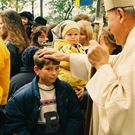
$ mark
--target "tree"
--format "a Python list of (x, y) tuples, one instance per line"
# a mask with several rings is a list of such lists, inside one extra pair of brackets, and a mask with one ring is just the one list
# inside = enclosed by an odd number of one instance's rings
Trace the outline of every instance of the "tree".
[(18, 12), (22, 10), (22, 9), (25, 5), (26, 4), (29, 2), (33, 2), (33, 0), (0, 0), (0, 9), (5, 10), (3, 9), (8, 9), (9, 8), (14, 9)]
[(71, 13), (74, 7), (74, 0), (51, 0), (49, 3), (49, 10), (53, 11), (48, 15), (48, 20), (50, 17), (50, 19), (52, 18), (54, 22), (57, 22), (71, 18)]
[[(49, 4), (48, 2), (49, 6), (49, 10), (51, 11), (49, 15), (46, 17), (49, 22), (59, 22), (63, 20), (70, 19), (72, 19), (72, 12), (75, 7), (75, 0), (50, 0)], [(82, 11), (82, 12), (86, 12), (87, 9), (88, 12), (86, 13), (91, 14), (95, 13), (95, 7), (93, 6), (83, 6), (78, 9)], [(98, 0), (94, 0), (94, 4), (96, 1)]]
[(4, 10), (7, 4), (8, 4), (8, 0), (1, 0), (0, 3), (0, 9), (3, 10)]

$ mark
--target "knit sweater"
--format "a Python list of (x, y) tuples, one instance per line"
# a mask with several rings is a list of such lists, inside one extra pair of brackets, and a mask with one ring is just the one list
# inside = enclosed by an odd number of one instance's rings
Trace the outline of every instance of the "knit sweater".
[(55, 111), (56, 113), (56, 98), (54, 85), (48, 86), (47, 86), (43, 84), (38, 83), (40, 95), (40, 116), (38, 122), (39, 124), (46, 123), (46, 120), (44, 116), (45, 113)]

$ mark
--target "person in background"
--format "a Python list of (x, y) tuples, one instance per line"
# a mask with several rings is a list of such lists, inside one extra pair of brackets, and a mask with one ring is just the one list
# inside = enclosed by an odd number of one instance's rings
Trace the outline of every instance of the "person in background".
[(99, 38), (99, 42), (98, 40), (99, 44), (106, 44), (108, 46), (109, 50), (109, 54), (111, 54), (111, 55), (120, 53), (122, 49), (121, 45), (118, 45), (116, 42), (116, 40), (113, 34), (107, 30), (103, 29), (101, 34)]
[(81, 20), (85, 20), (89, 22), (90, 22), (90, 17), (88, 15), (81, 13), (77, 15), (72, 19), (76, 22), (77, 22)]
[(34, 64), (35, 62), (34, 70), (37, 76), (35, 77), (31, 83), (27, 84), (19, 89), (14, 95), (12, 98), (10, 98), (5, 108), (7, 120), (5, 126), (5, 134), (26, 135), (82, 135), (83, 121), (83, 116), (82, 116), (80, 108), (78, 99), (76, 95), (71, 86), (67, 83), (58, 79), (57, 76), (58, 76), (59, 62), (52, 59), (44, 59), (43, 57), (39, 57), (38, 52), (42, 51), (40, 50), (34, 54)]
[(27, 36), (26, 32), (23, 25), (22, 24), (21, 18), (19, 14), (15, 11), (11, 10), (7, 10), (5, 11), (1, 11), (0, 14), (0, 24), (1, 22), (0, 29), (0, 33), (2, 36), (5, 42), (10, 53), (11, 67), (10, 77), (11, 77), (20, 72), (20, 68), (22, 65), (21, 55), (25, 48), (27, 48), (29, 45), (29, 40)]
[(22, 22), (24, 26), (27, 25), (32, 25), (34, 20), (34, 17), (31, 12), (27, 11), (24, 11), (18, 14), (22, 17), (21, 18)]
[[(53, 34), (59, 38), (54, 40), (54, 48), (62, 52), (70, 54), (71, 53), (80, 53), (85, 54), (85, 50), (84, 49), (79, 43), (80, 29), (76, 22), (70, 20), (66, 20), (57, 25), (54, 29), (52, 29)], [(60, 79), (65, 81), (69, 83), (73, 88), (76, 92), (77, 95), (80, 100), (81, 101), (83, 97), (84, 85), (85, 87), (86, 81), (80, 79), (73, 76), (72, 76), (69, 66), (70, 68), (70, 63), (66, 62), (61, 62), (60, 64), (59, 77)]]
[(33, 69), (34, 67), (34, 62), (33, 57), (36, 51), (38, 51), (39, 48), (35, 46), (31, 46), (31, 47), (26, 48), (22, 54), (22, 58), (23, 66), (22, 68), (21, 66), (20, 73), (17, 74), (11, 78), (10, 84), (9, 97), (11, 97), (19, 88), (32, 81), (35, 76), (35, 73)]
[(33, 33), (36, 28), (36, 27), (41, 26), (46, 26), (47, 22), (47, 20), (40, 16), (36, 17), (32, 26), (32, 31), (31, 29), (32, 33)]
[(31, 36), (31, 45), (33, 46), (42, 47), (46, 46), (46, 42), (48, 38), (47, 39), (48, 28), (45, 26), (38, 26), (33, 32)]
[(18, 14), (22, 17), (21, 18), (22, 22), (26, 30), (27, 34), (30, 40), (31, 35), (31, 31), (34, 20), (34, 17), (32, 13), (28, 11), (24, 11)]
[[(0, 36), (0, 135), (3, 135), (3, 127), (5, 120), (4, 110), (4, 106), (6, 105), (8, 97), (9, 91), (10, 75), (10, 54), (4, 42)], [(1, 26), (1, 22), (0, 24)]]
[(86, 51), (87, 52), (90, 40), (92, 40), (93, 36), (93, 30), (91, 25), (89, 24), (91, 23), (85, 20), (81, 20), (77, 22), (77, 23), (80, 28), (80, 32), (79, 43), (83, 46)]
[(57, 24), (55, 23), (53, 24), (49, 24), (48, 27), (48, 35), (47, 33), (48, 37), (47, 44), (54, 46), (53, 45), (53, 39), (54, 41), (53, 37), (52, 30), (55, 26), (56, 27)]

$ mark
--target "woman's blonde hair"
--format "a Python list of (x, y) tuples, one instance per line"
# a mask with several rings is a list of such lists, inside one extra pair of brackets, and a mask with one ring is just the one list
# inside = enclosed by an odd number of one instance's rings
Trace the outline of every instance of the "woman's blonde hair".
[(89, 41), (93, 38), (93, 30), (91, 25), (90, 22), (83, 20), (81, 20), (77, 22), (79, 27), (80, 27), (80, 31), (81, 29), (85, 31), (86, 35), (86, 41), (84, 45), (87, 46), (89, 45)]

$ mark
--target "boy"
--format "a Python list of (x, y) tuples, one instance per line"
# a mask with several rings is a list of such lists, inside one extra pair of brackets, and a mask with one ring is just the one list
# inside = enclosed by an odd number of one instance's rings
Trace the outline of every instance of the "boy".
[(6, 134), (11, 134), (15, 133), (17, 135), (73, 135), (81, 135), (83, 126), (83, 120), (81, 112), (79, 105), (79, 102), (76, 96), (76, 95), (69, 84), (58, 79), (57, 76), (58, 76), (59, 62), (56, 61), (51, 59), (44, 59), (43, 57), (39, 57), (38, 54), (40, 50), (35, 53), (34, 57), (35, 67), (34, 65), (34, 70), (37, 76), (35, 77), (31, 83), (27, 84), (24, 86), (12, 96), (7, 104), (6, 108), (6, 112), (7, 120), (5, 127)]

